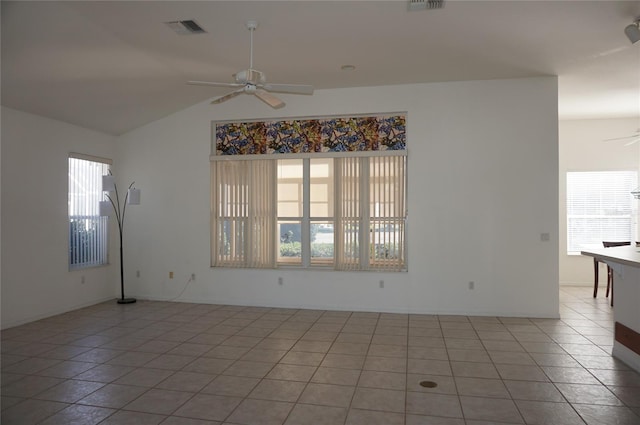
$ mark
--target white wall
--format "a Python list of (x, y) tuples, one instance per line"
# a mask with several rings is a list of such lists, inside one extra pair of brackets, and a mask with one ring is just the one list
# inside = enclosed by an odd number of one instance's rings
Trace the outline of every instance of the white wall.
[[(158, 299), (172, 299), (185, 290), (179, 300), (215, 303), (292, 307), (438, 313), (558, 317), (558, 164), (557, 79), (539, 78), (377, 87), (317, 91), (313, 96), (284, 96), (288, 106), (276, 112), (251, 96), (241, 96), (221, 105), (199, 104), (117, 138), (116, 165), (120, 185), (135, 180), (142, 193), (142, 204), (128, 211), (125, 271), (129, 295)], [(210, 268), (209, 161), (212, 120), (339, 115), (394, 112), (408, 111), (409, 187), (409, 273), (389, 273), (277, 270), (239, 270)], [(196, 281), (184, 289), (191, 273), (197, 273)], [(541, 242), (541, 233), (550, 233), (550, 241)], [(475, 281), (475, 290), (468, 290), (468, 281)], [(379, 288), (379, 280), (385, 280), (384, 290)], [(283, 277), (284, 284), (279, 287), (277, 277)], [(175, 279), (169, 279), (169, 270), (175, 273)]]
[[(114, 137), (76, 127), (68, 124), (2, 107), (2, 155), (1, 171), (2, 197), (1, 228), (2, 261), (1, 282), (2, 304), (1, 327), (5, 328), (112, 298), (116, 295), (115, 275), (111, 266), (102, 267), (70, 272), (68, 268), (68, 152), (75, 152), (104, 157), (113, 157), (114, 147)], [(85, 276), (85, 284), (81, 284), (81, 276)]]
[[(559, 264), (561, 285), (592, 286), (594, 281), (593, 261), (590, 257), (567, 255), (566, 190), (566, 173), (572, 171), (595, 171), (640, 170), (640, 142), (626, 147), (625, 140), (604, 142), (604, 139), (619, 137), (633, 134), (638, 128), (638, 118), (626, 118), (624, 119), (580, 120), (559, 121), (559, 193), (560, 259)], [(600, 282), (606, 282), (606, 265), (600, 263)]]

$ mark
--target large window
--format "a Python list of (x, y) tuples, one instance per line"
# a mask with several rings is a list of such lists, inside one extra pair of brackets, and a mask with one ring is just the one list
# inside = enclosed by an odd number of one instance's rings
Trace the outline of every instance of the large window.
[(108, 173), (110, 161), (78, 154), (70, 154), (69, 159), (68, 184), (69, 247), (69, 265), (71, 269), (96, 266), (106, 264), (108, 260), (107, 238), (108, 232), (108, 217), (99, 215), (99, 203), (103, 200), (102, 183), (102, 176)]
[(384, 155), (329, 157), (305, 156), (292, 159), (268, 159), (224, 160), (212, 161), (212, 265), (230, 267), (324, 267), (342, 270), (405, 270), (406, 174), (406, 156), (401, 155)]
[(579, 254), (585, 246), (594, 245), (602, 245), (602, 241), (633, 241), (633, 198), (630, 193), (637, 184), (637, 173), (633, 171), (595, 171), (593, 172), (567, 172), (567, 254)]

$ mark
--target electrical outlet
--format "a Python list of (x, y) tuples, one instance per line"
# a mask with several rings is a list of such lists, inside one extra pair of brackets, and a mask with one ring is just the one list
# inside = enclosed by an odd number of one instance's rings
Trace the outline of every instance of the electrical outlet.
[(550, 240), (550, 234), (548, 233), (541, 233), (540, 236), (540, 240), (544, 242), (546, 242)]
[(278, 285), (282, 286), (283, 284), (283, 279), (282, 277), (278, 277)]
[(471, 290), (473, 290), (475, 286), (475, 285), (474, 281), (469, 281), (468, 285), (468, 289)]
[(384, 280), (380, 280), (379, 283), (379, 288), (383, 289), (384, 287)]
[(174, 277), (174, 273), (175, 272), (171, 271), (169, 273), (169, 279), (173, 279)]
[(140, 272), (138, 269), (136, 272), (136, 277), (139, 278), (140, 276)]

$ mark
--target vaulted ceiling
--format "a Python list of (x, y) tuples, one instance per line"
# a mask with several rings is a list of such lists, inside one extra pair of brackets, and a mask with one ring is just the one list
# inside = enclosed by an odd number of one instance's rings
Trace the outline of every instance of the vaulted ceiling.
[[(640, 117), (640, 42), (632, 46), (622, 30), (640, 15), (640, 1), (445, 1), (443, 9), (408, 11), (407, 1), (233, 1), (1, 1), (2, 70), (2, 105), (116, 135), (125, 132), (202, 101), (227, 93), (228, 89), (185, 85), (185, 80), (232, 81), (232, 74), (249, 66), (249, 33), (244, 23), (251, 18), (260, 22), (254, 40), (254, 67), (266, 73), (272, 83), (312, 83), (317, 90), (336, 88), (559, 75), (559, 118)], [(206, 34), (178, 35), (163, 22), (194, 19), (206, 30)], [(288, 95), (284, 115), (295, 107), (295, 96)], [(357, 67), (352, 71), (340, 70), (346, 64)]]

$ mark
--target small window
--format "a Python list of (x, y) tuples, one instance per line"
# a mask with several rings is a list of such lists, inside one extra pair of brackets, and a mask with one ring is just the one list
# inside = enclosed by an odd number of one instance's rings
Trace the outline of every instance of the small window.
[(69, 244), (69, 263), (70, 269), (84, 268), (108, 264), (108, 217), (100, 216), (99, 207), (100, 201), (106, 199), (102, 190), (102, 176), (108, 174), (110, 161), (73, 154), (69, 158), (68, 187)]
[(637, 171), (599, 171), (595, 172), (567, 172), (567, 254), (578, 254), (587, 246), (602, 245), (602, 241), (633, 241), (633, 198), (630, 193), (637, 185)]

